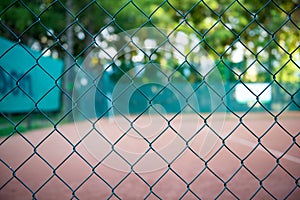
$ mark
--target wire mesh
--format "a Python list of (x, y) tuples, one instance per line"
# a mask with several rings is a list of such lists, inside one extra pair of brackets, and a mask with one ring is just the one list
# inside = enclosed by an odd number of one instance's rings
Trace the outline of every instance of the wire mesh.
[[(173, 197), (180, 199), (188, 198), (202, 199), (203, 195), (196, 192), (192, 186), (209, 172), (223, 187), (213, 198), (217, 199), (228, 193), (231, 198), (241, 199), (241, 195), (229, 186), (241, 170), (246, 170), (259, 186), (248, 197), (254, 199), (262, 190), (267, 198), (277, 199), (279, 195), (265, 186), (265, 182), (279, 169), (285, 172), (284, 178), (289, 177), (295, 184), (281, 197), (287, 199), (299, 196), (299, 173), (295, 173), (282, 164), (282, 160), (292, 148), (299, 153), (299, 127), (294, 134), (279, 120), (286, 111), (291, 110), (299, 112), (300, 101), (299, 82), (299, 1), (276, 1), (272, 0), (247, 2), (243, 0), (222, 1), (218, 2), (211, 0), (188, 0), (184, 1), (158, 0), (153, 2), (132, 0), (115, 2), (111, 1), (76, 1), (68, 0), (42, 1), (6, 0), (0, 2), (0, 29), (1, 37), (12, 41), (7, 47), (0, 51), (0, 69), (2, 82), (0, 86), (1, 119), (3, 134), (0, 145), (0, 150), (15, 137), (21, 137), (31, 149), (31, 154), (13, 168), (4, 155), (0, 157), (2, 171), (9, 170), (10, 177), (1, 181), (0, 190), (5, 192), (7, 186), (15, 180), (29, 191), (33, 199), (37, 199), (39, 193), (56, 178), (67, 188), (70, 199), (79, 199), (78, 191), (94, 177), (101, 181), (110, 191), (106, 199), (119, 199), (126, 198), (117, 191), (133, 175), (148, 188), (143, 198), (163, 198), (156, 189), (170, 173), (179, 179), (185, 188), (179, 196)], [(100, 46), (101, 51), (105, 51), (107, 64), (103, 71), (108, 73), (111, 80), (101, 85), (97, 84), (99, 74), (94, 77), (82, 68), (83, 58), (87, 57), (93, 47), (99, 45), (100, 39), (107, 35), (113, 36), (122, 33), (132, 41), (139, 31), (149, 27), (164, 41), (152, 48), (150, 52), (146, 51), (138, 42), (134, 42), (134, 48), (139, 50), (148, 65), (159, 60), (159, 50), (165, 44), (182, 56), (181, 62), (175, 63), (170, 73), (164, 75), (167, 81), (163, 87), (156, 88), (157, 92), (146, 94), (152, 88), (140, 88), (132, 84), (134, 77), (127, 75), (135, 67), (118, 64), (119, 59), (125, 64), (126, 56), (119, 58), (113, 53)], [(97, 113), (97, 120), (92, 120), (88, 114), (78, 109), (80, 102), (89, 91), (89, 87), (82, 91), (75, 100), (72, 95), (72, 91), (76, 86), (75, 73), (81, 70), (90, 80), (98, 95), (115, 105), (119, 97), (113, 101), (106, 91), (115, 86), (120, 77), (124, 74), (137, 92), (138, 100), (131, 110), (137, 116), (133, 120), (121, 112), (122, 104), (116, 108), (119, 115), (132, 125), (128, 130), (124, 130), (118, 140), (113, 142), (96, 128), (96, 123), (110, 115), (113, 105), (103, 106), (104, 102), (98, 102), (103, 109)], [(84, 141), (94, 131), (102, 136), (110, 146), (110, 150), (96, 164), (91, 162), (78, 150)], [(118, 144), (132, 130), (142, 137), (148, 146), (145, 152), (134, 162), (129, 161), (115, 149)], [(153, 141), (145, 137), (142, 132), (133, 125), (150, 107), (156, 113), (168, 124)], [(41, 159), (52, 171), (39, 187), (33, 188), (18, 175), (33, 157)], [(39, 152), (39, 148), (44, 145), (55, 131), (71, 150), (56, 166)], [(150, 182), (140, 173), (135, 168), (150, 149), (162, 160), (166, 167), (158, 178)], [(74, 156), (78, 156), (91, 172), (76, 187), (61, 175), (58, 170)], [(130, 169), (114, 185), (107, 178), (96, 170), (104, 161), (116, 153)], [(221, 144), (210, 157), (202, 158), (190, 145), (192, 140), (205, 129), (209, 129)], [(154, 143), (165, 133), (170, 128), (185, 145), (170, 161), (154, 147)], [(70, 120), (75, 109), (92, 126), (90, 130), (85, 131), (81, 140), (74, 142), (59, 127)], [(174, 167), (176, 161), (185, 151), (189, 151), (204, 165), (200, 170), (196, 171), (192, 179), (187, 180)], [(256, 175), (246, 162), (259, 148), (277, 161), (265, 176)], [(240, 128), (244, 128), (256, 141), (247, 155), (242, 157), (228, 145), (228, 141)], [(188, 139), (171, 124), (187, 109), (198, 117), (192, 120), (203, 120), (203, 126), (198, 127)], [(240, 163), (239, 167), (226, 178), (217, 173), (212, 163), (225, 148)], [(275, 126), (289, 138), (289, 145), (279, 156), (263, 142)], [(196, 70), (190, 58), (191, 52), (199, 45), (213, 58), (213, 66), (204, 74)], [(209, 123), (213, 115), (220, 112), (229, 114), (239, 121), (225, 137)], [(259, 134), (247, 125), (247, 117), (252, 112), (262, 112), (272, 119), (272, 123)], [(38, 120), (43, 126), (51, 126), (51, 131), (37, 143), (25, 134), (24, 123), (34, 124)], [(202, 111), (190, 105), (191, 97), (186, 96), (185, 90), (172, 82), (172, 77), (177, 71), (192, 84), (192, 95), (196, 96)], [(41, 86), (42, 93), (34, 97), (26, 80), (35, 70), (39, 71), (37, 75), (49, 80), (50, 86), (45, 88)], [(195, 35), (197, 44), (189, 50), (180, 50), (173, 39), (176, 31)], [(161, 101), (171, 98), (168, 92), (169, 86), (187, 102), (182, 106), (177, 106), (172, 102), (165, 102), (167, 112), (163, 112), (158, 108), (153, 106), (159, 95), (163, 95)], [(64, 59), (64, 67), (57, 75), (42, 62), (45, 56), (55, 59)], [(253, 96), (254, 100), (247, 104), (238, 103), (235, 91), (238, 87), (243, 87), (246, 92)], [(10, 96), (22, 94), (21, 104), (23, 108), (30, 104), (26, 110), (12, 111), (15, 106), (10, 101)], [(224, 94), (218, 90), (219, 85), (208, 81), (208, 77), (215, 75), (217, 69), (224, 84)], [(213, 107), (207, 104), (207, 100), (199, 97), (210, 89), (214, 98), (219, 99)], [(21, 58), (20, 72), (10, 70), (4, 62), (13, 62)], [(264, 88), (257, 93), (249, 83), (265, 82)], [(54, 113), (46, 109), (52, 101), (57, 101), (60, 106)], [(265, 102), (262, 94), (272, 92), (272, 100)], [(155, 68), (159, 73), (164, 74), (164, 70), (151, 64), (150, 68)], [(27, 60), (33, 60), (26, 69), (21, 66)], [(56, 100), (48, 98), (53, 92)], [(238, 55), (237, 51), (243, 51), (242, 58)], [(144, 98), (143, 107), (137, 107)], [(120, 46), (120, 52), (127, 48)], [(4, 134), (8, 126), (10, 131)], [(32, 49), (40, 51), (35, 54)], [(166, 115), (173, 113), (171, 118)], [(22, 48), (18, 53), (16, 48)], [(20, 54), (28, 55), (23, 58)]]

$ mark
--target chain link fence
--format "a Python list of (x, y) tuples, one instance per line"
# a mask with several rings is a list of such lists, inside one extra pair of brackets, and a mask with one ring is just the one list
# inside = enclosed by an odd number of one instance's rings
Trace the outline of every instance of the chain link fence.
[(44, 199), (62, 198), (71, 199), (220, 199), (297, 199), (300, 195), (299, 177), (300, 173), (299, 141), (300, 75), (299, 33), (300, 19), (299, 1), (268, 0), (262, 1), (226, 0), (218, 2), (213, 0), (187, 0), (183, 1), (169, 0), (142, 1), (136, 0), (104, 1), (45, 0), (41, 1), (5, 0), (0, 2), (0, 118), (1, 122), (0, 159), (1, 163), (0, 194), (1, 199), (17, 199), (21, 198)]

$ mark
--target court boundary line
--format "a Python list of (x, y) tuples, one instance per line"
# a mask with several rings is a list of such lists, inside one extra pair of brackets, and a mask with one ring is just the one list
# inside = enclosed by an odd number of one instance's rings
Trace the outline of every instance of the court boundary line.
[[(290, 155), (286, 153), (287, 154), (284, 154), (285, 153), (274, 149), (268, 148), (268, 149), (274, 156), (278, 158), (281, 157), (280, 159), (285, 159), (295, 163), (300, 164), (300, 158), (293, 156)], [(256, 145), (257, 147), (257, 143), (254, 143), (249, 141), (242, 138), (237, 137), (233, 138), (235, 137), (228, 139), (236, 143), (249, 147), (250, 147), (253, 149)], [(259, 148), (256, 148), (260, 151), (267, 153), (267, 151), (260, 146)], [(283, 156), (282, 156), (283, 154), (285, 155)]]

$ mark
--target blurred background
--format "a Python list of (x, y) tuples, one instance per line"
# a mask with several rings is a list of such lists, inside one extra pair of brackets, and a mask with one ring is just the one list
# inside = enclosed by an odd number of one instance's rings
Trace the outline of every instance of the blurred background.
[[(299, 198), (299, 164), (300, 62), (300, 4), (299, 0), (137, 0), (0, 0), (0, 190), (0, 198), (7, 199), (29, 198), (36, 199), (36, 195), (42, 198), (57, 199), (57, 195), (69, 199), (79, 199), (78, 194), (87, 197), (129, 199), (148, 198), (220, 198), (229, 198), (294, 199)], [(166, 167), (162, 169), (145, 175), (136, 170), (140, 160), (151, 150)], [(159, 151), (159, 145), (169, 144), (171, 136), (178, 136), (181, 149), (173, 155), (176, 159), (169, 161)], [(113, 89), (131, 86), (137, 81), (140, 87), (136, 88), (126, 106)], [(119, 154), (118, 147), (132, 148), (133, 153), (142, 152), (136, 163), (131, 163)], [(129, 169), (127, 174), (107, 167), (104, 159), (117, 160)], [(97, 160), (85, 151), (84, 142), (91, 142), (96, 151), (104, 154), (104, 158)], [(214, 148), (207, 157), (197, 154), (201, 145), (209, 145), (215, 142)], [(113, 104), (117, 107), (119, 124), (113, 124), (112, 115)], [(78, 111), (84, 122), (76, 123), (74, 111)], [(100, 149), (95, 138), (102, 141), (107, 151)], [(205, 140), (206, 134), (212, 133), (214, 142)], [(83, 137), (78, 139), (78, 125), (83, 129)], [(97, 120), (93, 121), (94, 116), (86, 114), (95, 109)], [(90, 86), (95, 89), (95, 94), (88, 96)], [(125, 116), (131, 114), (136, 118), (132, 121)], [(146, 113), (155, 114), (150, 118), (144, 117)], [(153, 134), (155, 127), (159, 136)], [(195, 138), (196, 145), (190, 145)], [(80, 108), (87, 108), (86, 113)], [(150, 137), (145, 136), (148, 130)], [(225, 113), (226, 119), (221, 118)]]
[[(182, 37), (181, 33), (191, 39), (178, 51), (187, 57), (180, 58), (173, 56), (163, 56), (154, 51), (155, 59), (144, 54), (139, 55), (135, 52), (120, 55), (116, 60), (109, 57), (110, 52), (95, 55), (91, 60), (92, 65), (111, 66), (103, 70), (103, 75), (98, 87), (107, 86), (104, 92), (97, 94), (96, 102), (107, 101), (105, 97), (123, 75), (130, 70), (151, 61), (166, 65), (181, 74), (192, 84), (199, 99), (200, 110), (204, 112), (211, 112), (211, 107), (202, 94), (208, 94), (208, 88), (200, 87), (207, 75), (202, 73), (192, 65), (196, 58), (191, 58), (190, 53), (194, 48), (203, 48), (214, 62), (215, 66), (208, 76), (213, 76), (216, 71), (220, 72), (226, 89), (225, 110), (235, 112), (257, 111), (268, 112), (279, 112), (284, 109), (298, 111), (300, 98), (299, 90), (300, 78), (299, 28), (300, 20), (299, 2), (295, 0), (287, 1), (282, 0), (272, 1), (236, 1), (224, 0), (217, 2), (212, 0), (200, 1), (195, 0), (173, 1), (154, 0), (150, 1), (129, 1), (125, 0), (113, 1), (106, 0), (92, 1), (83, 0), (79, 1), (69, 0), (53, 1), (49, 0), (37, 1), (18, 1), (2, 0), (0, 4), (0, 78), (0, 90), (1, 134), (11, 134), (17, 130), (22, 131), (29, 128), (44, 126), (51, 126), (56, 123), (68, 122), (72, 117), (72, 94), (76, 72), (91, 49), (96, 46), (106, 50), (111, 42), (116, 42), (113, 36), (127, 30), (148, 27), (167, 30), (165, 37)], [(166, 106), (168, 111), (179, 112), (175, 102), (164, 102), (162, 97), (158, 102)], [(138, 105), (142, 97), (136, 96), (137, 101), (133, 101), (133, 113), (138, 113), (141, 109)], [(107, 115), (107, 105), (96, 108), (99, 115)], [(145, 44), (150, 42), (145, 34)], [(260, 96), (259, 102), (254, 95)], [(142, 89), (148, 91), (150, 87)], [(117, 49), (109, 49), (113, 52)], [(256, 92), (252, 93), (249, 89)]]

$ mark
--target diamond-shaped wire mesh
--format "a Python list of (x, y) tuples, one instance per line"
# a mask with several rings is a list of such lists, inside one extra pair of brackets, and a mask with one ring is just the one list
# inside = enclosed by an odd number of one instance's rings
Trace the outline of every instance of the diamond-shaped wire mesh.
[(164, 199), (296, 199), (300, 197), (299, 177), (300, 171), (299, 121), (300, 117), (300, 53), (300, 5), (298, 0), (289, 1), (279, 0), (220, 0), (156, 0), (152, 1), (132, 0), (111, 1), (107, 0), (46, 0), (38, 1), (16, 0), (1, 0), (0, 5), (0, 173), (0, 199), (9, 199)]

